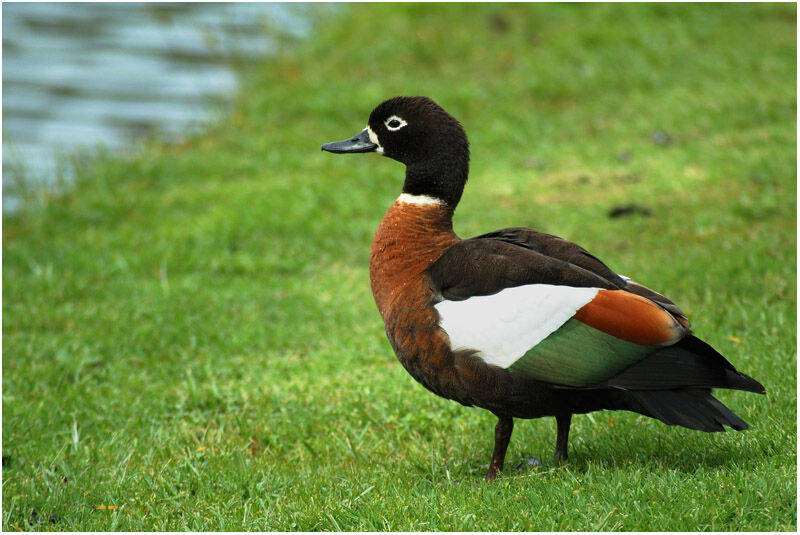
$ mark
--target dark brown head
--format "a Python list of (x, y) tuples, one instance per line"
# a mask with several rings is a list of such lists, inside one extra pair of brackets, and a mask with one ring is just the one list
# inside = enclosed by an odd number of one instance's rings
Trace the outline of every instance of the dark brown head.
[(432, 100), (426, 97), (395, 97), (380, 104), (371, 112), (367, 127), (355, 137), (343, 141), (325, 144), (322, 149), (330, 152), (339, 153), (377, 152), (405, 164), (407, 168), (403, 192), (413, 195), (425, 195), (439, 199), (454, 207), (459, 201), (468, 176), (469, 148), (467, 137), (460, 123)]

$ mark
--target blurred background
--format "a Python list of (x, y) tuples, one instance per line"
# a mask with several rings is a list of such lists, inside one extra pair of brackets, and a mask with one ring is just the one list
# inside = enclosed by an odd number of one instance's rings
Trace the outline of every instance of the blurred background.
[(69, 165), (58, 164), (79, 149), (101, 145), (114, 150), (152, 136), (174, 141), (229, 110), (229, 101), (239, 86), (236, 67), (275, 51), (276, 42), (265, 29), (272, 25), (295, 37), (305, 36), (309, 29), (303, 6), (277, 3), (76, 3), (3, 3), (3, 210), (15, 210), (18, 201), (11, 185), (20, 180), (49, 183), (69, 178)]

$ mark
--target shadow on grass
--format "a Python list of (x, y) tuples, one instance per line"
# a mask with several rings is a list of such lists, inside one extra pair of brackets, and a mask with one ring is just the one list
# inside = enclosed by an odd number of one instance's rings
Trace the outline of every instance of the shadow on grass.
[[(603, 424), (597, 424), (597, 435), (584, 437), (574, 432), (570, 446), (570, 457), (565, 461), (557, 465), (552, 458), (555, 439), (543, 449), (540, 442), (536, 445), (517, 442), (513, 447), (514, 453), (509, 452), (501, 478), (516, 479), (533, 474), (554, 475), (561, 473), (577, 475), (600, 471), (619, 472), (632, 470), (658, 473), (677, 472), (687, 475), (696, 475), (698, 471), (739, 470), (757, 470), (766, 453), (758, 448), (751, 447), (756, 439), (731, 441), (725, 435), (739, 435), (734, 431), (710, 434), (671, 428), (652, 421), (647, 427), (638, 426), (631, 422), (624, 431), (603, 429)], [(432, 462), (428, 460), (408, 461), (407, 470), (416, 472), (420, 478), (434, 484), (483, 483), (491, 457), (491, 449), (487, 447), (483, 453), (451, 451), (446, 459)]]

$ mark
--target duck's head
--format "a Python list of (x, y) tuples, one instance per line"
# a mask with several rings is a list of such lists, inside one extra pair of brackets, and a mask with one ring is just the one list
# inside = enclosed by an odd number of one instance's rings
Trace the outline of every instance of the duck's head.
[(346, 140), (324, 144), (322, 150), (337, 153), (353, 153), (376, 152), (406, 165), (406, 178), (402, 192), (413, 195), (423, 195), (441, 200), (453, 207), (458, 203), (468, 176), (469, 148), (467, 137), (460, 123), (432, 100), (426, 97), (394, 97), (378, 105), (371, 113), (366, 128), (357, 135)]

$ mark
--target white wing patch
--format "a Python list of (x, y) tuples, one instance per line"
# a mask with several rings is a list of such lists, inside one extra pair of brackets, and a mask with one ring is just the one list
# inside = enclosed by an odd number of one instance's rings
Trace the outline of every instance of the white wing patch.
[(440, 325), (449, 337), (452, 350), (473, 349), (488, 363), (507, 368), (567, 321), (583, 306), (591, 301), (597, 294), (600, 288), (580, 288), (540, 284), (535, 284), (505, 289), (494, 295), (472, 297), (463, 301), (442, 301), (434, 306), (440, 314)]

